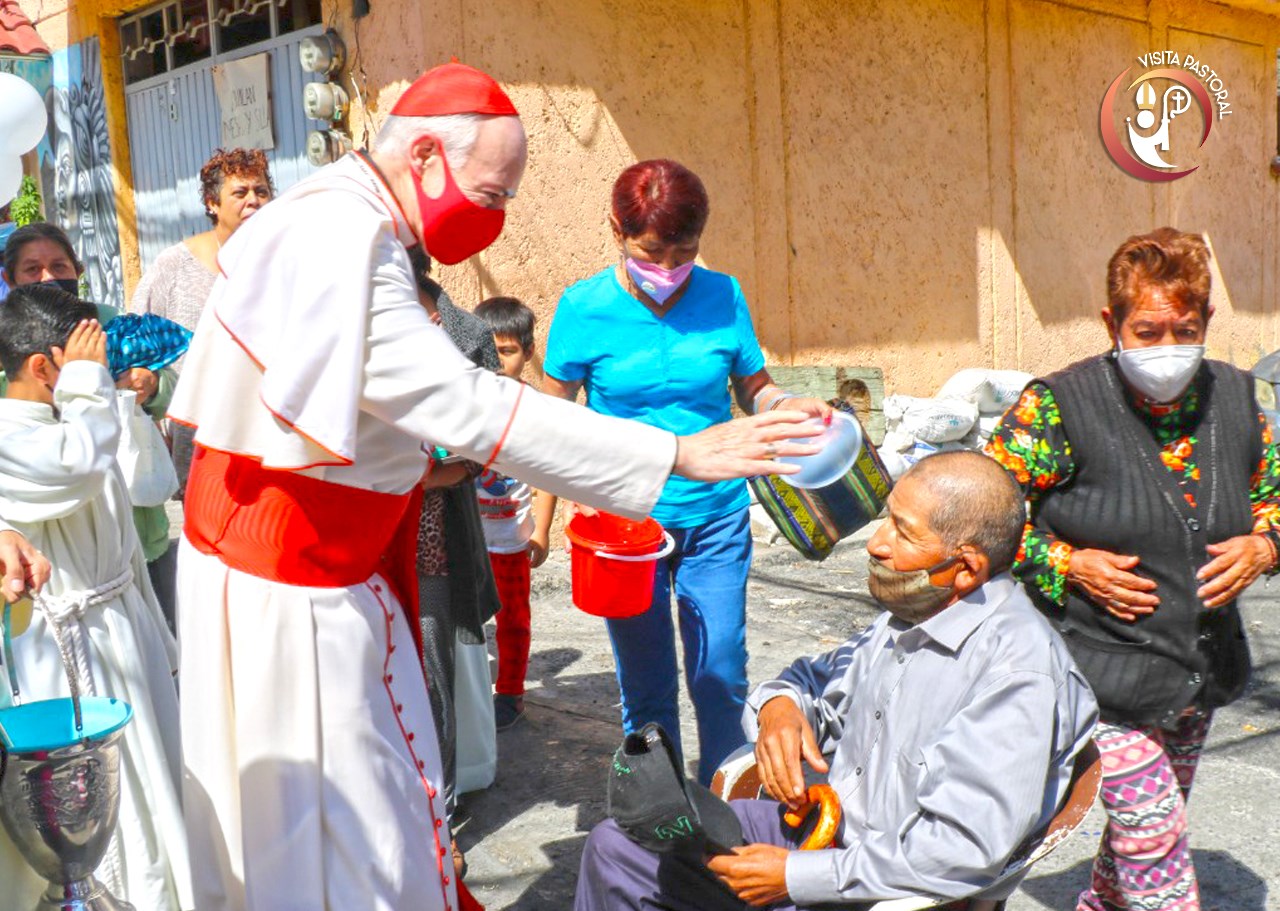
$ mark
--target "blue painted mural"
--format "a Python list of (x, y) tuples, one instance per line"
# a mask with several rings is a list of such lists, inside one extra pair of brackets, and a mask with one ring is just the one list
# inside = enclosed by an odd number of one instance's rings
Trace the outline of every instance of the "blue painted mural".
[(49, 117), (49, 133), (39, 148), (41, 179), (45, 199), (45, 216), (65, 229), (85, 267), (90, 301), (123, 308), (123, 278), (108, 135), (99, 42), (96, 36), (52, 55), (52, 83), (44, 93)]

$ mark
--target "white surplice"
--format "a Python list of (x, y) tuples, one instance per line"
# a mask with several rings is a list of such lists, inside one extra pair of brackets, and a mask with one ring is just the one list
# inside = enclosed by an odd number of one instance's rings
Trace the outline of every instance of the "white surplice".
[[(598, 415), (476, 368), (459, 353), (421, 307), (405, 247), (415, 240), (395, 199), (368, 163), (350, 155), (300, 184), (255, 215), (220, 252), (221, 271), (191, 346), (169, 415), (197, 427), (196, 442), (341, 485), (397, 494), (411, 490), (425, 470), (424, 443), (437, 444), (553, 493), (631, 516), (644, 516), (655, 502), (675, 460), (675, 438), (665, 431)], [(380, 575), (350, 588), (307, 588), (276, 583), (229, 568), (183, 541), (179, 563), (179, 618), (182, 661), (185, 797), (198, 907), (203, 911), (430, 911), (457, 907), (435, 732), (416, 649), (400, 607)]]
[[(139, 909), (193, 909), (185, 834), (179, 797), (180, 749), (177, 696), (173, 676), (177, 650), (154, 597), (132, 519), (132, 509), (116, 457), (119, 428), (113, 383), (104, 367), (89, 361), (72, 361), (63, 366), (53, 395), (59, 411), (46, 404), (0, 398), (0, 515), (51, 561), (52, 577), (42, 592), (57, 609), (81, 672), (83, 693), (118, 698), (132, 705), (133, 717), (125, 730), (121, 762), (121, 805), (116, 837), (96, 875), (116, 894)], [(23, 702), (70, 695), (61, 657), (45, 616), (37, 610), (27, 631), (13, 640), (15, 664)], [(32, 908), (47, 884), (33, 872), (0, 829), (0, 881), (7, 908)]]

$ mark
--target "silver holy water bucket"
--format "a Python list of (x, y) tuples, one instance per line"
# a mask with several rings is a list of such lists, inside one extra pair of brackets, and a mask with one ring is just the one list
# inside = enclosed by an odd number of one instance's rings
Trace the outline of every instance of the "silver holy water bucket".
[[(133, 711), (128, 704), (115, 699), (80, 696), (78, 676), (65, 648), (60, 648), (70, 684), (71, 697), (45, 700), (0, 709), (0, 820), (27, 863), (51, 883), (33, 911), (134, 911), (131, 905), (114, 897), (93, 875), (108, 850), (118, 819), (120, 791), (120, 740)], [(8, 634), (8, 608), (5, 612), (5, 656), (14, 702), (20, 701)]]

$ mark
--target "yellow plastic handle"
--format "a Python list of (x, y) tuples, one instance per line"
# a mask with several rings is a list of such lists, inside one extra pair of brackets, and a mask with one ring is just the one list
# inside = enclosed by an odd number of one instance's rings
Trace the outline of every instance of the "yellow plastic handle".
[(29, 628), (33, 613), (33, 602), (27, 595), (23, 595), (14, 603), (8, 606), (10, 629), (10, 636), (15, 638), (21, 635)]

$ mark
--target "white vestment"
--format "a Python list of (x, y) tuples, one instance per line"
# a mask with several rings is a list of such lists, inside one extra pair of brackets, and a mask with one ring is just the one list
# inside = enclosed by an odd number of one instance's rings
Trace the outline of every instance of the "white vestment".
[[(115, 895), (141, 909), (193, 909), (185, 834), (179, 797), (180, 749), (177, 696), (173, 675), (177, 652), (153, 593), (133, 523), (131, 504), (116, 458), (119, 429), (113, 383), (105, 368), (89, 361), (72, 361), (62, 368), (55, 391), (58, 416), (48, 404), (0, 398), (0, 514), (50, 560), (53, 575), (43, 591), (76, 658), (84, 694), (119, 698), (133, 706), (133, 717), (126, 728), (121, 760), (121, 805), (116, 837), (96, 875)], [(47, 618), (37, 609), (28, 630), (13, 640), (15, 662), (22, 701), (69, 696), (68, 678)], [(33, 872), (0, 828), (0, 887), (6, 908), (31, 909), (47, 884)]]
[[(421, 306), (405, 247), (416, 242), (394, 197), (367, 163), (350, 155), (291, 190), (255, 215), (220, 252), (221, 271), (189, 352), (169, 416), (196, 426), (196, 443), (330, 482), (398, 495), (413, 489), (427, 466), (424, 444), (436, 444), (551, 492), (632, 516), (643, 516), (655, 502), (675, 460), (675, 438), (664, 431), (594, 414), (475, 367), (458, 352)], [(437, 745), (418, 654), (400, 606), (380, 575), (349, 588), (303, 588), (236, 571), (184, 541), (178, 562), (186, 805), (198, 907), (203, 911), (427, 911), (457, 907)]]

